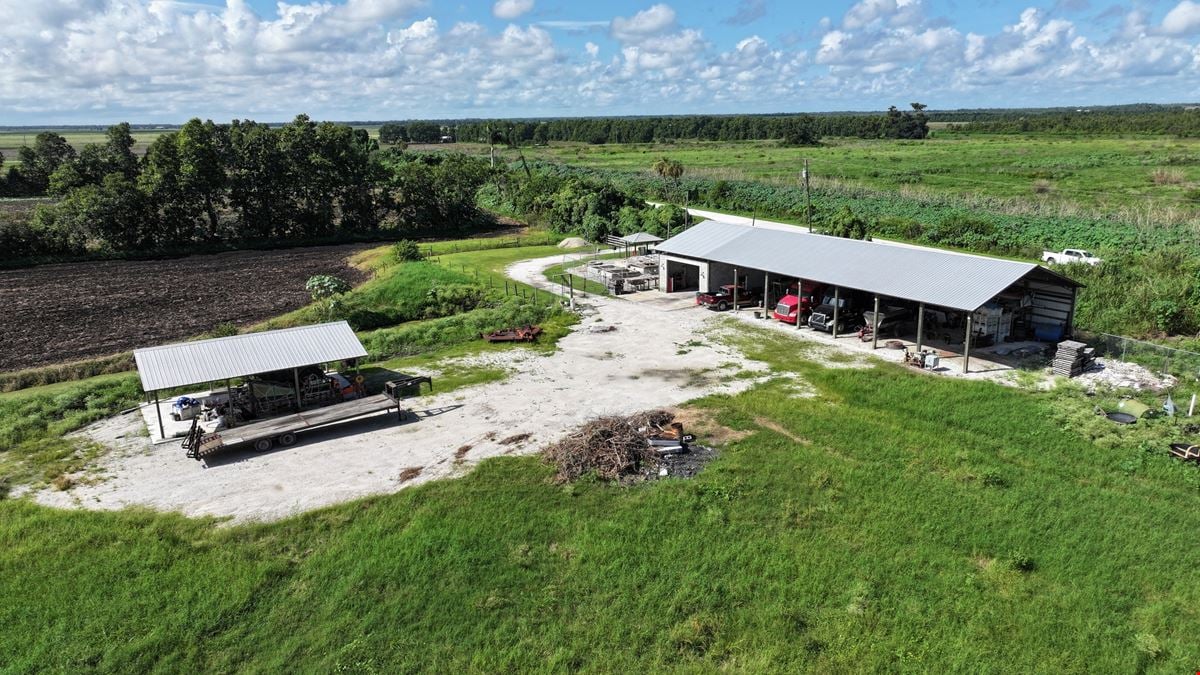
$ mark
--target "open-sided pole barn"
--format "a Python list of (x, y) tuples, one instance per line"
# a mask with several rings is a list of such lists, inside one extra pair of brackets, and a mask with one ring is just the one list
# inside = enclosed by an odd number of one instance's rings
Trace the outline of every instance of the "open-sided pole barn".
[(207, 383), (224, 383), (228, 393), (232, 393), (232, 379), (267, 373), (292, 370), (297, 408), (302, 400), (298, 372), (309, 366), (366, 357), (367, 353), (349, 325), (344, 321), (337, 322), (173, 344), (135, 350), (134, 355), (143, 390), (153, 397), (157, 412), (160, 437), (166, 437), (158, 395), (161, 391)]
[(1041, 339), (1053, 341), (1072, 334), (1077, 282), (1038, 265), (910, 245), (855, 240), (788, 230), (760, 228), (707, 220), (656, 246), (660, 256), (660, 290), (708, 292), (734, 282), (734, 270), (748, 278), (783, 277), (822, 283), (835, 295), (856, 292), (874, 298), (913, 303), (917, 308), (917, 345), (923, 345), (929, 311), (965, 314), (963, 340), (964, 372), (968, 369), (972, 340), (991, 327), (976, 325), (977, 313), (990, 322), (991, 311), (1002, 304), (1019, 307), (1025, 330)]

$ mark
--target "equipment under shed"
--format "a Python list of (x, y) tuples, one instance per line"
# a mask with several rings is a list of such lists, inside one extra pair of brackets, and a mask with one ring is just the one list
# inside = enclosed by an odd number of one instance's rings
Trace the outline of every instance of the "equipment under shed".
[[(185, 435), (189, 456), (201, 457), (200, 450), (252, 442), (259, 450), (270, 448), (274, 440), (289, 446), (298, 431), (393, 408), (400, 412), (399, 398), (422, 381), (433, 386), (429, 378), (406, 378), (403, 388), (390, 387), (385, 393), (367, 397), (363, 379), (357, 373), (357, 360), (368, 355), (350, 326), (345, 321), (137, 349), (133, 352), (140, 378), (154, 412), (147, 420), (155, 443)], [(179, 396), (172, 401), (159, 402), (160, 393), (203, 384), (215, 385), (210, 391)], [(337, 362), (354, 372), (326, 371), (325, 365)], [(164, 420), (163, 405), (170, 407)]]
[(760, 228), (711, 220), (703, 222), (659, 244), (661, 289), (686, 290), (673, 282), (672, 275), (694, 282), (699, 292), (711, 292), (733, 283), (742, 289), (763, 293), (762, 308), (767, 312), (781, 296), (800, 288), (817, 288), (817, 301), (832, 309), (832, 332), (835, 339), (849, 312), (861, 316), (876, 347), (881, 321), (889, 309), (914, 315), (917, 350), (922, 349), (929, 328), (946, 337), (946, 343), (962, 345), (964, 373), (969, 367), (970, 347), (1024, 339), (1054, 342), (1072, 335), (1078, 282), (1036, 264), (895, 243), (863, 241), (789, 230)]

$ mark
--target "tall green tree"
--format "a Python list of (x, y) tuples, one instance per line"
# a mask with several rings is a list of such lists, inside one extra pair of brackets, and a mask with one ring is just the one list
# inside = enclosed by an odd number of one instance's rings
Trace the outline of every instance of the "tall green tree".
[(408, 125), (408, 135), (413, 143), (436, 143), (440, 141), (442, 131), (440, 126), (430, 122), (413, 122)]
[(322, 191), (332, 198), (332, 202), (337, 211), (337, 224), (342, 230), (367, 231), (374, 229), (378, 223), (375, 205), (375, 192), (373, 188), (379, 181), (381, 169), (377, 161), (378, 143), (371, 138), (366, 130), (352, 128), (346, 125), (324, 122), (317, 127), (317, 139), (323, 172)]
[(28, 190), (36, 194), (45, 193), (49, 186), (50, 177), (59, 167), (75, 158), (77, 154), (75, 150), (63, 136), (52, 132), (43, 132), (36, 135), (33, 147), (24, 146), (17, 152), (21, 163), (20, 175)]
[(266, 125), (249, 121), (243, 122), (235, 120), (230, 128), (231, 152), (228, 168), (229, 206), (237, 213), (241, 237), (249, 239), (263, 239), (288, 236), (294, 211), (289, 190), (287, 160), (280, 146), (280, 134)]
[(106, 132), (106, 139), (104, 143), (86, 145), (77, 157), (63, 162), (50, 177), (47, 192), (53, 195), (60, 196), (77, 187), (90, 184), (99, 184), (108, 173), (119, 173), (131, 180), (136, 180), (139, 172), (139, 160), (132, 150), (135, 144), (129, 123), (121, 123), (109, 127)]
[(76, 233), (86, 233), (93, 238), (104, 242), (113, 249), (122, 251), (141, 250), (154, 247), (160, 244), (148, 215), (146, 199), (135, 183), (121, 174), (115, 172), (106, 175), (99, 185), (86, 185), (73, 190), (56, 205), (51, 216), (43, 220), (43, 224), (50, 223), (58, 230)]
[(379, 130), (379, 141), (381, 144), (392, 145), (405, 143), (409, 140), (406, 128), (402, 125), (393, 123), (382, 124)]
[(182, 200), (205, 213), (208, 223), (208, 237), (220, 238), (219, 219), (219, 208), (223, 203), (225, 183), (225, 174), (214, 132), (215, 126), (211, 121), (204, 122), (194, 118), (186, 123), (175, 136), (179, 163), (179, 183)]
[(196, 203), (188, 198), (184, 188), (177, 133), (162, 134), (150, 144), (144, 158), (143, 169), (138, 179), (138, 185), (146, 196), (148, 217), (154, 224), (158, 240), (167, 243), (183, 243), (193, 241), (202, 230), (204, 215)]

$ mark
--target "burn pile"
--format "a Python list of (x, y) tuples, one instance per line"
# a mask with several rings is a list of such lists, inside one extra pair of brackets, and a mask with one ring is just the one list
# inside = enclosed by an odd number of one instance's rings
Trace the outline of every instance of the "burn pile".
[(613, 481), (661, 475), (666, 456), (691, 453), (688, 443), (692, 437), (683, 434), (682, 426), (673, 422), (674, 414), (663, 410), (651, 410), (628, 416), (607, 416), (592, 420), (542, 452), (544, 457), (558, 468), (555, 480), (560, 483), (572, 481), (591, 472), (601, 479)]

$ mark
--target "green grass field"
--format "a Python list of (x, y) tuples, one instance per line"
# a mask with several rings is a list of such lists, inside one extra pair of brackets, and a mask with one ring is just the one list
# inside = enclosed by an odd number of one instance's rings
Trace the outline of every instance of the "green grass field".
[(1005, 136), (999, 135), (936, 135), (925, 141), (825, 139), (819, 148), (784, 148), (776, 142), (682, 142), (667, 144), (622, 144), (604, 145), (558, 144), (526, 151), (527, 156), (598, 168), (649, 171), (655, 160), (663, 155), (682, 162), (688, 176), (798, 184), (804, 157), (809, 159), (813, 184), (842, 183), (886, 191), (920, 192), (1006, 199), (1046, 200), (1109, 212), (1132, 208), (1178, 209), (1196, 218), (1200, 211), (1200, 139), (1178, 139), (1162, 137), (1097, 137), (1067, 138), (1048, 135)]
[[(105, 142), (105, 133), (101, 131), (85, 131), (48, 128), (17, 131), (0, 131), (0, 152), (5, 158), (5, 169), (10, 166), (19, 166), (18, 151), (23, 146), (32, 146), (36, 135), (41, 131), (52, 131), (61, 135), (78, 151), (88, 144), (99, 144)], [(133, 151), (139, 155), (144, 154), (149, 145), (160, 135), (175, 129), (163, 129), (161, 130), (136, 130), (131, 133), (136, 142)]]
[[(1200, 586), (1194, 583), (1197, 471), (1135, 448), (1094, 444), (1087, 425), (1064, 426), (1058, 398), (983, 383), (931, 377), (899, 368), (827, 369), (806, 360), (788, 335), (748, 333), (736, 343), (772, 364), (776, 378), (744, 394), (699, 401), (708, 434), (725, 438), (721, 454), (698, 478), (622, 488), (591, 482), (554, 486), (551, 469), (532, 457), (487, 460), (469, 475), (331, 508), (273, 524), (227, 527), (168, 514), (65, 512), (0, 500), (0, 659), (8, 671), (282, 670), (355, 672), (589, 670), (777, 671), (1182, 672), (1200, 660)], [(796, 396), (801, 383), (817, 396)]]

